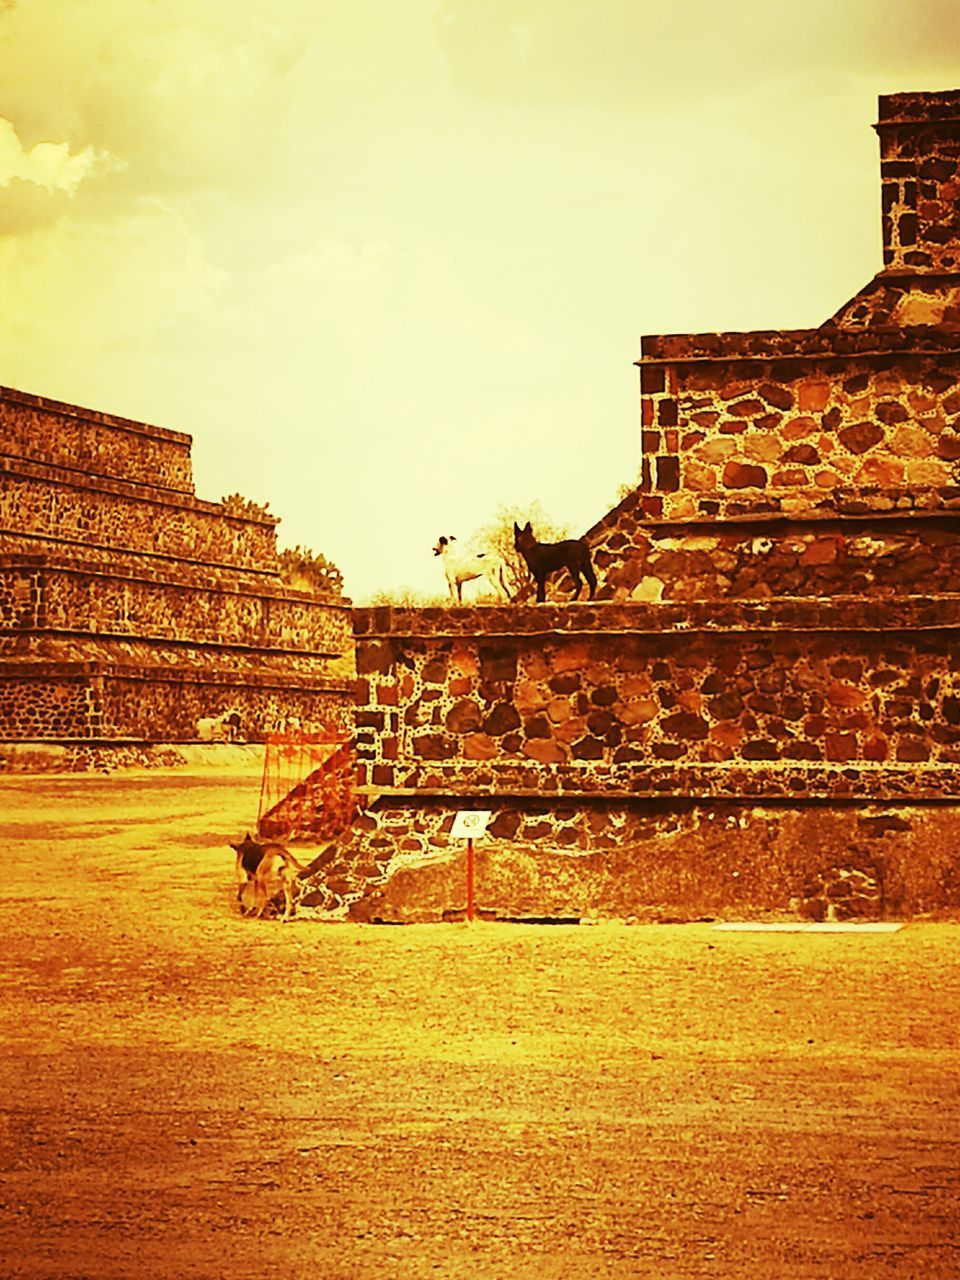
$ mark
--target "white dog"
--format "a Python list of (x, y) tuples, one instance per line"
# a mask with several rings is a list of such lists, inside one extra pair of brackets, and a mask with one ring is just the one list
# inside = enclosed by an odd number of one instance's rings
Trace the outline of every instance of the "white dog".
[(199, 719), (197, 723), (197, 735), (199, 740), (203, 742), (241, 742), (241, 716), (239, 710), (232, 708), (219, 716)]
[(444, 570), (451, 596), (457, 603), (462, 603), (462, 583), (481, 578), (485, 579), (493, 589), (509, 601), (510, 597), (506, 582), (506, 567), (501, 557), (490, 550), (475, 552), (462, 550), (456, 545), (456, 540), (451, 534), (450, 538), (441, 535), (434, 549), (434, 555), (443, 558)]

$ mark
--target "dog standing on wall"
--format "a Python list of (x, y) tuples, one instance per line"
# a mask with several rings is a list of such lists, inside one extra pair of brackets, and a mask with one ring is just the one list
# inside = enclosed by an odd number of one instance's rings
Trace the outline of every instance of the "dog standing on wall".
[(197, 737), (202, 742), (241, 742), (241, 716), (239, 710), (232, 708), (219, 716), (202, 718), (197, 721)]
[(595, 596), (596, 580), (589, 549), (583, 539), (571, 539), (553, 543), (539, 543), (533, 533), (531, 524), (528, 520), (522, 530), (514, 521), (514, 546), (523, 558), (536, 582), (536, 601), (545, 602), (546, 581), (550, 573), (565, 569), (570, 573), (575, 585), (574, 599), (579, 599), (584, 579), (588, 583), (590, 600)]
[(462, 550), (456, 545), (456, 540), (452, 535), (448, 538), (442, 535), (433, 550), (435, 556), (442, 557), (446, 579), (451, 596), (457, 603), (462, 603), (462, 583), (482, 578), (498, 593), (509, 601), (510, 597), (506, 582), (506, 567), (501, 557), (489, 550), (474, 552)]
[(295, 859), (284, 846), (276, 843), (260, 843), (253, 840), (249, 832), (239, 845), (230, 844), (237, 856), (238, 899), (242, 914), (252, 914), (260, 919), (269, 902), (282, 892), (284, 897), (284, 911), (281, 918), (284, 923), (291, 918), (294, 905), (294, 892), (306, 868)]

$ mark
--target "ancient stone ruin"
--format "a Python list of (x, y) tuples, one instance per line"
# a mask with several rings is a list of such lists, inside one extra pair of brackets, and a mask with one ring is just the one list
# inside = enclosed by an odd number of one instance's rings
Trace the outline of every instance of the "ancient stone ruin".
[[(338, 837), (299, 855), (312, 866), (304, 909), (359, 920), (439, 920), (464, 913), (464, 853), (449, 834), (457, 810), (492, 810), (488, 836), (477, 848), (477, 910), (486, 917), (687, 919), (772, 914), (823, 920), (955, 911), (960, 907), (960, 116), (960, 92), (885, 96), (879, 101), (884, 269), (817, 330), (648, 336), (641, 345), (641, 484), (587, 533), (600, 578), (597, 603), (567, 604), (557, 582), (546, 604), (422, 610), (375, 608), (353, 610), (354, 734), (360, 812)], [(351, 646), (348, 612), (282, 586), (276, 572), (271, 516), (198, 501), (191, 490), (188, 437), (7, 392), (0, 399), (4, 427), (2, 605), (5, 685), (13, 691), (2, 729), (11, 738), (182, 738), (194, 735), (199, 718), (238, 709), (254, 737), (289, 715), (311, 719), (344, 695), (338, 673)], [(303, 810), (304, 784), (270, 811), (273, 824)]]
[(318, 718), (348, 701), (352, 662), (349, 606), (283, 584), (275, 550), (275, 518), (253, 504), (204, 502), (193, 493), (190, 436), (6, 389), (0, 389), (0, 678), (3, 684), (0, 744), (55, 743), (81, 747), (197, 741), (206, 722), (223, 736), (254, 741), (286, 717)]
[(470, 806), (495, 809), (477, 877), (480, 907), (500, 916), (630, 915), (659, 918), (775, 911), (822, 918), (956, 908), (960, 903), (960, 651), (960, 92), (897, 95), (880, 99), (884, 270), (817, 330), (645, 337), (640, 360), (643, 464), (641, 485), (589, 531), (605, 604), (466, 610), (358, 610), (355, 615), (359, 685), (356, 725), (361, 778), (376, 799), (332, 866), (339, 885), (363, 892), (349, 910), (358, 918), (435, 918), (464, 899), (462, 854), (447, 841), (454, 810)]

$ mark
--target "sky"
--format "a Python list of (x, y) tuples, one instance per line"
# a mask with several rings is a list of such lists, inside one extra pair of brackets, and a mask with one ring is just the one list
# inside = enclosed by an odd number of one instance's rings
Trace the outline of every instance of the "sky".
[(877, 94), (960, 87), (960, 3), (938, 0), (530, 0), (0, 0), (0, 384), (191, 433), (197, 496), (215, 501), (237, 491), (280, 516), (279, 545), (306, 545), (335, 561), (356, 601), (390, 591), (443, 589), (442, 570), (431, 549), (441, 533), (465, 540), (502, 510), (538, 507), (575, 535), (604, 515), (639, 468), (638, 348), (642, 333), (818, 326), (880, 268)]

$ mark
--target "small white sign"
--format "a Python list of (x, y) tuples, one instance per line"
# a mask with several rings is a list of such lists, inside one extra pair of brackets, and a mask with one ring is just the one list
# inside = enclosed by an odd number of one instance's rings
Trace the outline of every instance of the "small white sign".
[(492, 816), (492, 811), (469, 810), (469, 811), (457, 811), (449, 838), (458, 840), (475, 839), (482, 837)]

